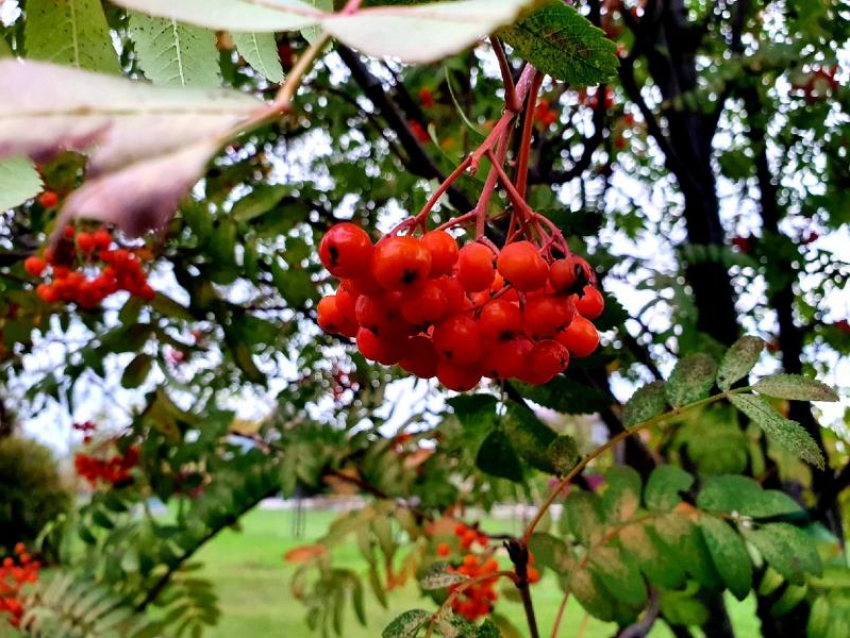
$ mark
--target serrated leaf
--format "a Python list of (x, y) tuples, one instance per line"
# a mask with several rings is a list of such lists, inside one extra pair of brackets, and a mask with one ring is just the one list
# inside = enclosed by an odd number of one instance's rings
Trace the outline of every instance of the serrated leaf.
[(633, 427), (665, 412), (667, 408), (667, 399), (663, 381), (657, 381), (638, 388), (623, 407), (623, 426), (628, 427)]
[(744, 530), (745, 537), (756, 547), (770, 565), (774, 569), (787, 580), (796, 585), (803, 585), (806, 575), (811, 574), (817, 576), (822, 573), (821, 561), (817, 551), (815, 541), (798, 528), (786, 523), (768, 523), (755, 530)]
[(714, 382), (717, 365), (713, 358), (702, 353), (685, 356), (678, 362), (666, 384), (665, 389), (668, 400), (672, 406), (677, 408), (707, 398)]
[(476, 457), (476, 466), (485, 473), (507, 479), (516, 482), (522, 481), (523, 475), (522, 467), (519, 459), (511, 444), (509, 437), (501, 430), (496, 429), (490, 432), (481, 444)]
[(695, 525), (684, 516), (673, 513), (656, 517), (647, 524), (647, 534), (658, 543), (665, 555), (670, 557), (675, 563), (683, 568), (698, 582), (707, 587), (718, 587), (722, 581), (716, 570), (704, 540)]
[(646, 600), (647, 594), (645, 584), (636, 564), (629, 560), (618, 547), (610, 545), (601, 545), (590, 550), (588, 554), (589, 564), (604, 586), (616, 600), (630, 606), (641, 606)]
[(474, 44), (479, 38), (515, 21), (522, 10), (535, 0), (460, 0), (412, 6), (383, 6), (359, 9), (345, 13), (324, 13), (299, 0), (266, 0), (262, 5), (248, 0), (182, 0), (176, 3), (169, 0), (116, 0), (117, 4), (146, 13), (208, 28), (233, 32), (269, 32), (288, 31), (316, 26), (348, 45), (372, 56), (397, 58), (408, 63), (429, 63), (458, 52)]
[(718, 368), (716, 379), (718, 387), (723, 390), (728, 390), (737, 381), (745, 377), (752, 369), (758, 361), (764, 348), (765, 344), (762, 339), (754, 336), (744, 336), (737, 341), (727, 350)]
[(524, 397), (534, 402), (564, 414), (591, 414), (606, 409), (614, 403), (613, 397), (609, 394), (559, 374), (547, 384), (539, 386), (524, 383), (512, 382)]
[(108, 26), (100, 0), (28, 0), (26, 6), (26, 18), (24, 25), (27, 57), (34, 60), (41, 60), (78, 68), (117, 74), (120, 70), (116, 52), (113, 46)]
[(514, 451), (519, 458), (533, 467), (542, 471), (552, 473), (554, 469), (547, 453), (549, 445), (556, 439), (557, 435), (551, 428), (541, 421), (531, 409), (516, 403), (510, 402), (504, 415), (500, 420), (501, 429), (507, 436)]
[(184, 86), (204, 86), (215, 87), (220, 85), (219, 54), (216, 45), (216, 37), (213, 31), (179, 23), (173, 19), (154, 17), (131, 11), (129, 22), (129, 33), (134, 45), (140, 67), (147, 78), (157, 85)]
[(723, 581), (728, 588), (739, 601), (747, 597), (752, 587), (752, 565), (750, 557), (743, 539), (729, 524), (712, 516), (702, 516), (699, 525), (715, 566)]
[(415, 638), (420, 629), (428, 623), (431, 617), (431, 613), (420, 609), (414, 609), (405, 612), (397, 617), (386, 627), (382, 633), (382, 638)]
[(627, 466), (614, 466), (607, 471), (605, 488), (601, 500), (602, 511), (608, 523), (619, 523), (630, 519), (637, 511), (640, 505), (640, 499), (642, 484), (640, 476), (636, 470)]
[(561, 575), (568, 575), (574, 567), (575, 563), (565, 542), (561, 539), (544, 532), (535, 532), (529, 540), (529, 551), (534, 555), (535, 565), (539, 567), (549, 568)]
[(569, 581), (569, 589), (585, 610), (593, 616), (604, 621), (612, 621), (615, 617), (615, 612), (610, 595), (601, 584), (597, 576), (587, 569), (581, 569), (574, 572)]
[(263, 103), (234, 91), (191, 88), (153, 87), (147, 84), (44, 63), (0, 60), (0, 94), (5, 95), (0, 107), (0, 158), (25, 154), (38, 161), (43, 161), (65, 150), (89, 151), (89, 174), (98, 175), (69, 197), (56, 225), (60, 229), (75, 216), (82, 216), (117, 225), (130, 234), (137, 235), (150, 228), (163, 225), (173, 214), (179, 201), (199, 178), (211, 158), (236, 125), (253, 115), (260, 116), (269, 109)]
[(556, 473), (563, 476), (573, 468), (578, 461), (580, 457), (576, 441), (573, 437), (566, 435), (560, 435), (550, 443), (547, 449), (547, 455), (550, 462)]
[(759, 483), (748, 477), (734, 475), (710, 477), (706, 482), (697, 499), (697, 507), (708, 512), (729, 514), (733, 513), (754, 518), (766, 518), (799, 513), (802, 509), (789, 495), (777, 490), (764, 490)]
[(792, 400), (834, 402), (838, 401), (839, 397), (833, 389), (817, 380), (798, 375), (778, 373), (760, 379), (753, 387), (757, 392), (771, 397)]
[(734, 394), (729, 397), (732, 404), (763, 429), (769, 439), (784, 449), (821, 469), (825, 466), (824, 458), (820, 449), (811, 435), (798, 423), (780, 416), (763, 398), (749, 394)]
[(246, 32), (235, 32), (231, 34), (238, 53), (245, 59), (250, 66), (269, 81), (276, 84), (283, 82), (284, 74), (274, 34), (268, 33)]
[(569, 84), (584, 85), (596, 85), (613, 77), (619, 64), (616, 54), (616, 44), (607, 38), (602, 30), (595, 27), (572, 7), (558, 0), (550, 0), (549, 2), (511, 27), (503, 29), (500, 34), (511, 47), (539, 70)]
[[(313, 26), (311, 27), (307, 27), (301, 30), (301, 34), (308, 43), (312, 45), (321, 37), (322, 31), (319, 26)], [(321, 11), (328, 12), (332, 12), (334, 9), (334, 0), (306, 0), (310, 5)]]
[(153, 358), (149, 355), (144, 353), (140, 353), (133, 359), (123, 372), (121, 379), (121, 385), (126, 388), (137, 388), (145, 381), (149, 374), (153, 363)]
[(671, 589), (678, 589), (685, 585), (686, 579), (685, 569), (678, 563), (676, 559), (663, 549), (657, 539), (648, 533), (646, 523), (635, 521), (623, 527), (618, 534), (618, 538), (623, 548), (636, 563), (648, 580), (655, 585)]
[(584, 546), (590, 546), (598, 542), (604, 534), (605, 529), (599, 497), (593, 493), (576, 490), (570, 492), (564, 503), (561, 517), (559, 522), (562, 533), (571, 534)]
[(647, 480), (644, 493), (644, 499), (647, 507), (652, 510), (670, 512), (682, 501), (680, 494), (690, 489), (694, 482), (694, 477), (683, 469), (672, 465), (663, 465), (654, 469)]
[(433, 563), (426, 568), (419, 581), (420, 585), (423, 590), (428, 590), (443, 589), (462, 582), (469, 579), (467, 577), (457, 572), (448, 572), (449, 563), (440, 561)]
[(40, 177), (32, 163), (25, 158), (19, 157), (15, 157), (0, 161), (0, 212), (21, 205), (38, 194), (42, 189), (43, 185)]

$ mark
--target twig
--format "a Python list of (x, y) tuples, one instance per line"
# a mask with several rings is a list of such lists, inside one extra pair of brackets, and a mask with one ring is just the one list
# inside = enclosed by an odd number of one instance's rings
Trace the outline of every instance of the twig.
[(287, 77), (275, 99), (275, 103), (280, 113), (286, 113), (290, 111), (291, 107), (291, 102), (306, 75), (312, 67), (316, 59), (321, 53), (330, 40), (330, 35), (326, 34), (322, 34), (322, 36), (303, 53), (294, 67)]
[(520, 112), (522, 108), (521, 100), (518, 97), (509, 62), (499, 39), (495, 36), (490, 36), (489, 40), (498, 61), (503, 81), (505, 92), (505, 106), (507, 110), (516, 114)]

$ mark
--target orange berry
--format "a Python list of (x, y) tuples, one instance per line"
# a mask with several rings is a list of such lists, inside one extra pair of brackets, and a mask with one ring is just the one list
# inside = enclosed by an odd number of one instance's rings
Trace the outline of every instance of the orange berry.
[(41, 276), (47, 265), (45, 259), (37, 256), (29, 256), (24, 263), (24, 269), (30, 276), (35, 277)]
[(371, 267), (372, 272), (378, 283), (388, 290), (402, 290), (428, 277), (431, 269), (431, 253), (419, 239), (409, 236), (394, 236), (386, 238), (375, 247)]
[(96, 248), (96, 242), (94, 236), (89, 233), (81, 232), (76, 237), (76, 246), (82, 253), (89, 254)]
[(555, 337), (556, 340), (567, 348), (571, 354), (577, 357), (584, 357), (593, 353), (597, 348), (599, 344), (599, 336), (595, 327), (590, 321), (579, 315), (576, 315), (570, 325), (564, 330), (558, 333)]
[(534, 244), (528, 241), (521, 241), (506, 245), (502, 250), (498, 259), (498, 271), (516, 290), (528, 292), (542, 288), (546, 283), (549, 271), (546, 261), (541, 257), (537, 248)]
[(57, 206), (59, 200), (58, 195), (54, 192), (49, 190), (42, 193), (39, 197), (38, 201), (41, 206), (47, 209), (51, 209)]
[(438, 363), (437, 353), (431, 340), (426, 337), (420, 336), (411, 337), (404, 346), (404, 354), (399, 363), (401, 368), (419, 378), (426, 379), (435, 377), (437, 373)]
[(481, 359), (482, 349), (477, 322), (470, 316), (463, 314), (455, 314), (445, 319), (435, 326), (433, 334), (433, 342), (439, 357), (447, 362), (462, 366), (471, 364)]
[(459, 250), (457, 266), (457, 279), (467, 292), (478, 292), (486, 290), (491, 286), (495, 278), (494, 253), (481, 243), (469, 243)]
[(373, 250), (372, 242), (367, 233), (361, 228), (355, 224), (346, 222), (337, 224), (331, 227), (321, 240), (319, 248), (320, 261), (329, 272), (336, 277), (358, 277), (368, 272)]
[(604, 298), (598, 289), (590, 285), (586, 285), (583, 289), (583, 293), (576, 301), (576, 308), (582, 316), (588, 319), (594, 319), (600, 316), (604, 309)]
[(445, 543), (440, 543), (437, 547), (437, 553), (439, 556), (446, 557), (450, 555), (451, 551), (449, 546)]
[(431, 262), (430, 277), (434, 277), (450, 274), (454, 265), (458, 259), (459, 249), (456, 240), (448, 233), (444, 231), (436, 230), (425, 233), (421, 239), (423, 245), (430, 251), (432, 259)]
[(462, 366), (453, 364), (446, 361), (439, 361), (437, 369), (437, 377), (441, 384), (448, 389), (460, 392), (468, 391), (477, 386), (481, 379), (482, 375), (478, 366)]

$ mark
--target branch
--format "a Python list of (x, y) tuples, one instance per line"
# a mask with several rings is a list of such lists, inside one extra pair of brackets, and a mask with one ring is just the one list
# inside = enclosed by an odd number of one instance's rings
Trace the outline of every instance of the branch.
[[(337, 53), (350, 70), (354, 80), (397, 135), (400, 143), (408, 157), (407, 168), (415, 174), (430, 179), (435, 178), (442, 182), (446, 177), (421, 146), (406, 120), (402, 111), (389, 94), (379, 79), (370, 72), (357, 53), (343, 45), (338, 45)], [(450, 201), (455, 208), (462, 211), (471, 210), (474, 205), (464, 193), (455, 187), (450, 187), (447, 192)]]

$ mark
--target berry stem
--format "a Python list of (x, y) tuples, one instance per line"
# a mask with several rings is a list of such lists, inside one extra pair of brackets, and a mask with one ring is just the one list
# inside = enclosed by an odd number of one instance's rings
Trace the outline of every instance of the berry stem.
[(456, 181), (470, 166), (472, 162), (472, 155), (466, 157), (460, 165), (449, 175), (432, 195), (421, 210), (416, 216), (417, 224), (424, 224), (427, 217), (439, 200), (447, 191), (454, 181)]
[(471, 221), (475, 219), (477, 214), (476, 210), (474, 210), (457, 217), (449, 220), (443, 224), (438, 227), (437, 230), (447, 230), (451, 228)]
[(522, 108), (522, 104), (520, 99), (517, 94), (510, 65), (500, 41), (497, 37), (491, 36), (489, 39), (498, 62), (505, 90), (505, 106), (506, 110), (515, 114), (520, 112)]
[(525, 116), (519, 149), (517, 167), (516, 189), (520, 196), (525, 197), (527, 188), (528, 171), (531, 149), (531, 138), (534, 120), (534, 114), (537, 102), (538, 95), (545, 75), (537, 71), (534, 75), (531, 83), (526, 102)]

